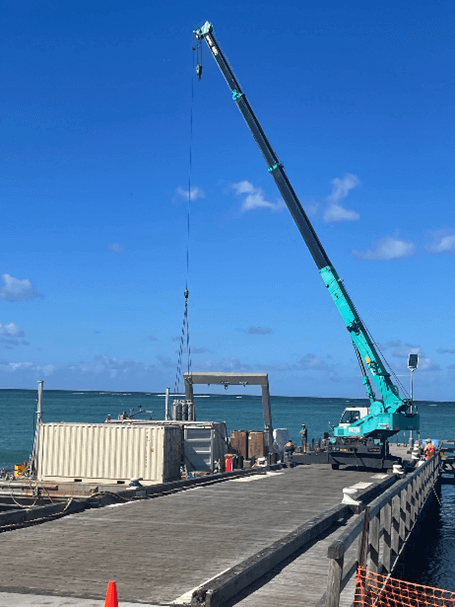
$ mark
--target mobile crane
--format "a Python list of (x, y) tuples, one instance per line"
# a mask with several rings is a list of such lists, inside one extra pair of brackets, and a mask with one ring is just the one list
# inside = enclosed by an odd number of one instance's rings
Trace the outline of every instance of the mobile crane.
[[(337, 307), (348, 330), (361, 371), (369, 402), (369, 407), (349, 407), (343, 413), (339, 425), (334, 427), (334, 437), (326, 441), (325, 456), (316, 460), (331, 463), (335, 469), (341, 464), (380, 468), (391, 468), (395, 460), (389, 454), (387, 438), (403, 430), (419, 430), (419, 415), (416, 407), (411, 399), (402, 398), (387, 369), (342, 280), (334, 268), (302, 206), (286, 174), (283, 166), (267, 138), (247, 98), (219, 46), (214, 34), (212, 22), (206, 21), (201, 27), (192, 31), (199, 44), (205, 40), (231, 91), (233, 100), (240, 111), (266, 162), (269, 172), (273, 178), (316, 264), (324, 283)], [(200, 79), (202, 72), (202, 65), (198, 64), (196, 71)], [(381, 397), (376, 397), (373, 384)]]

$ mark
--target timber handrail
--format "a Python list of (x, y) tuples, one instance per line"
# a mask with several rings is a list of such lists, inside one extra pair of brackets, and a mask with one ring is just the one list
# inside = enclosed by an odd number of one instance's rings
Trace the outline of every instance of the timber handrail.
[(440, 475), (441, 463), (440, 456), (436, 455), (392, 486), (374, 500), (364, 512), (353, 517), (339, 538), (331, 543), (328, 548), (329, 568), (326, 592), (318, 603), (318, 607), (339, 607), (340, 593), (353, 573), (353, 568), (349, 566), (347, 574), (343, 575), (345, 554), (356, 539), (362, 536), (365, 543), (362, 553), (364, 560), (368, 559), (368, 570), (388, 575), (392, 573), (400, 555), (415, 525), (429, 498)]

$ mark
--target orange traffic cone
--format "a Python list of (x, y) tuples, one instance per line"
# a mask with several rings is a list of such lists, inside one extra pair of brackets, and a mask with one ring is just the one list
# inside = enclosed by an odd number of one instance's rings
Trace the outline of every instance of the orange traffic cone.
[(105, 602), (105, 607), (118, 607), (118, 598), (117, 593), (116, 582), (114, 581), (109, 581), (107, 591)]

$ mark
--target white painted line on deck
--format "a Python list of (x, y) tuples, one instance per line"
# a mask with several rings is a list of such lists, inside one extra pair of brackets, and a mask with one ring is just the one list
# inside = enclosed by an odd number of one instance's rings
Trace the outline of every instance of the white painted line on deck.
[(220, 576), (231, 569), (229, 566), (228, 568), (208, 579), (201, 584), (189, 591), (180, 596), (170, 603), (171, 605), (190, 604), (194, 592), (206, 584)]
[(106, 506), (106, 508), (113, 508), (121, 506), (131, 505), (132, 504), (137, 503), (139, 502), (129, 501), (128, 502), (112, 504)]
[(257, 480), (266, 478), (272, 476), (284, 474), (283, 472), (268, 472), (265, 474), (250, 476), (243, 478), (238, 478), (232, 479), (228, 482), (249, 482)]

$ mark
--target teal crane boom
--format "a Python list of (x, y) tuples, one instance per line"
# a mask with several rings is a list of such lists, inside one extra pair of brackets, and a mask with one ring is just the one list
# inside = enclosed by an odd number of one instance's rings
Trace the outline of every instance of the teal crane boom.
[[(402, 430), (419, 430), (419, 416), (411, 400), (402, 398), (373, 342), (348, 293), (343, 281), (336, 271), (321, 243), (299, 200), (287, 176), (283, 166), (265, 134), (247, 98), (214, 36), (213, 25), (208, 21), (193, 32), (197, 40), (205, 40), (232, 93), (232, 98), (240, 111), (266, 162), (269, 172), (273, 178), (316, 264), (323, 281), (340, 313), (350, 335), (360, 366), (370, 406), (358, 419), (351, 418), (350, 423), (342, 423), (334, 428), (335, 436), (356, 438), (371, 437), (384, 439)], [(381, 397), (376, 397), (372, 383)], [(196, 73), (200, 76), (202, 70), (199, 65)]]

